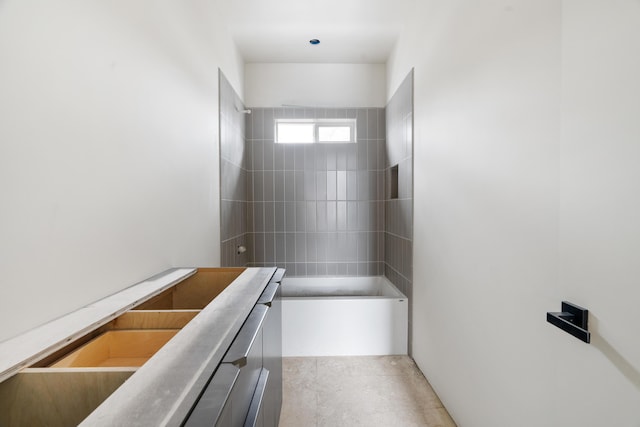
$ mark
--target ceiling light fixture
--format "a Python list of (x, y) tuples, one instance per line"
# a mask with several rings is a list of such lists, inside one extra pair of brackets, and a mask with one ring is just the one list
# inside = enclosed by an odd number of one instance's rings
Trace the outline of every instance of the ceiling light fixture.
[(320, 42), (320, 40), (318, 39), (312, 39), (308, 42), (312, 45), (318, 45)]

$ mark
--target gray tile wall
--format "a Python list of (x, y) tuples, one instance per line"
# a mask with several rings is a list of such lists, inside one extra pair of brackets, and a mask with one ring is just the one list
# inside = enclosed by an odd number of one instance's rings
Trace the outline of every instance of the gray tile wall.
[(245, 114), (238, 111), (244, 109), (243, 103), (221, 71), (219, 71), (219, 103), (220, 133), (220, 158), (221, 230), (221, 266), (244, 266), (248, 264), (248, 253), (237, 254), (237, 246), (248, 246), (247, 212), (248, 206), (246, 157), (245, 140)]
[[(387, 133), (385, 175), (385, 221), (384, 274), (393, 283), (409, 298), (409, 337), (411, 332), (413, 281), (413, 148), (413, 71), (411, 71), (391, 99), (386, 109)], [(398, 165), (398, 199), (391, 199), (390, 182), (391, 169), (393, 165)]]
[[(310, 108), (252, 108), (252, 114), (246, 117), (247, 144), (246, 148), (248, 177), (247, 181), (250, 266), (276, 265), (286, 268), (288, 276), (381, 275), (384, 271), (384, 171), (386, 163), (385, 144), (385, 110), (380, 108), (333, 109)], [(278, 118), (357, 118), (357, 144), (274, 144), (274, 120)]]

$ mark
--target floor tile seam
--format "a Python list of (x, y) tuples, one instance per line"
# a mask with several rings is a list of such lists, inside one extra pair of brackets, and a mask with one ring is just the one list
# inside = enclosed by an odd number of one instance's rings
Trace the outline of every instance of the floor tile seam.
[(320, 392), (319, 387), (316, 387), (315, 394), (315, 408), (314, 413), (315, 427), (319, 427), (320, 415), (320, 411), (319, 402), (320, 404), (319, 394)]
[[(425, 400), (419, 401), (416, 400), (415, 403), (421, 407), (427, 409), (446, 409), (444, 405), (438, 396), (434, 391), (425, 391), (429, 396), (429, 398)], [(321, 385), (320, 384), (316, 393), (316, 408), (319, 408), (319, 403), (323, 400), (320, 395), (322, 393), (329, 393), (326, 388)], [(340, 393), (350, 393), (354, 390), (349, 390), (349, 388), (345, 388), (338, 391)], [(423, 404), (428, 403), (427, 406)]]
[(396, 377), (419, 378), (424, 378), (420, 373), (416, 373), (408, 374), (340, 374), (342, 375), (336, 374), (330, 374), (322, 376), (322, 378), (318, 377), (320, 379), (329, 377), (330, 378), (337, 377), (341, 378), (348, 377)]
[(427, 401), (434, 404), (427, 405), (425, 406), (421, 406), (421, 409), (426, 409), (430, 410), (437, 409), (446, 409), (443, 405), (441, 401), (439, 399), (435, 401), (431, 400)]
[(314, 372), (313, 376), (317, 383), (318, 377), (318, 357), (314, 357), (313, 360), (314, 358), (313, 366), (314, 364)]
[[(435, 424), (431, 423), (432, 417), (425, 414), (412, 414), (408, 416), (422, 421), (418, 423), (403, 424), (403, 427), (406, 425), (411, 426), (429, 427), (442, 426), (442, 427), (449, 426), (456, 426), (450, 423), (442, 424), (441, 423)], [(402, 419), (406, 419), (408, 414), (396, 411), (378, 411), (375, 415), (384, 417), (385, 415), (389, 418)], [(324, 415), (326, 416), (319, 417), (316, 426), (334, 426), (337, 424), (331, 424), (331, 419), (336, 417), (333, 415)], [(369, 426), (374, 427), (378, 426), (381, 427), (387, 427), (389, 426), (376, 423), (373, 423)], [(440, 412), (441, 416), (440, 418), (447, 418), (452, 421), (451, 417)], [(432, 408), (432, 412), (440, 411), (440, 408)], [(345, 424), (338, 424), (338, 425), (347, 427)], [(355, 415), (354, 413), (349, 415)]]
[[(448, 412), (444, 406), (440, 401), (427, 400), (426, 402), (421, 402), (413, 401), (417, 406), (417, 411), (428, 410), (428, 411), (435, 410), (439, 410), (441, 409)], [(397, 401), (396, 408), (392, 411), (386, 411), (391, 412), (403, 411), (407, 410), (407, 406), (411, 410), (416, 410), (416, 406), (412, 405), (403, 405), (404, 401)], [(321, 403), (327, 404), (327, 402), (331, 402), (331, 399), (321, 399), (320, 397), (316, 408), (316, 412), (319, 412), (320, 404)], [(351, 393), (348, 390), (347, 393)]]

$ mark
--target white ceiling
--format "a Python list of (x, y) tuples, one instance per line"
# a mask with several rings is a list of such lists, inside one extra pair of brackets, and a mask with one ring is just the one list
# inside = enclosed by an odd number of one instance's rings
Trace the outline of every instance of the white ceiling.
[[(288, 62), (311, 63), (385, 63), (392, 50), (410, 6), (415, 0), (236, 0), (231, 2), (230, 11), (229, 29), (246, 63), (265, 62), (277, 63)], [(317, 38), (322, 42), (315, 46), (308, 44), (311, 38)]]

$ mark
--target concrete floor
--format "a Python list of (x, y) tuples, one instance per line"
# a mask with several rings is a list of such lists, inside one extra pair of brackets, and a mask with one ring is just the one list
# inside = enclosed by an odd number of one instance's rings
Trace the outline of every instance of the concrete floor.
[(455, 424), (431, 387), (411, 358), (407, 356), (368, 356), (358, 357), (283, 358), (284, 393), (280, 427), (351, 427), (355, 426), (414, 427), (455, 427)]

